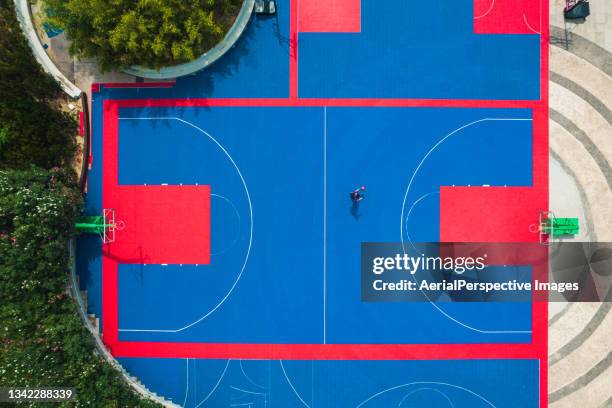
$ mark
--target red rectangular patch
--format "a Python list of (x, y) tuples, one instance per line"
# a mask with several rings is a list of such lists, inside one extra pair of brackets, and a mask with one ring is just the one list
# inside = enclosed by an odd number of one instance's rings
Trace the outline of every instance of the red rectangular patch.
[(541, 0), (474, 0), (474, 32), (480, 34), (541, 34), (543, 22)]
[(105, 254), (123, 264), (132, 263), (155, 264), (208, 264), (210, 260), (210, 186), (119, 186), (111, 193), (105, 191), (105, 205), (115, 209), (116, 220), (125, 222), (125, 229), (117, 232), (115, 242), (105, 246)]
[(298, 24), (299, 32), (361, 32), (361, 0), (330, 0), (323, 2), (316, 0), (302, 0), (298, 2)]

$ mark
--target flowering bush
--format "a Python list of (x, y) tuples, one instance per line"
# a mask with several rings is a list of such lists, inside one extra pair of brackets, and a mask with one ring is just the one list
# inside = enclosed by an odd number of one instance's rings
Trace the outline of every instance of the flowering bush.
[(82, 199), (73, 171), (68, 168), (54, 168), (50, 170), (33, 168), (24, 171), (0, 170), (0, 385), (26, 387), (75, 387), (79, 406), (104, 407), (138, 407), (154, 406), (152, 402), (142, 400), (136, 396), (116, 371), (94, 352), (94, 341), (77, 314), (76, 307), (66, 290), (69, 262), (67, 243), (73, 232), (73, 221), (82, 209)]

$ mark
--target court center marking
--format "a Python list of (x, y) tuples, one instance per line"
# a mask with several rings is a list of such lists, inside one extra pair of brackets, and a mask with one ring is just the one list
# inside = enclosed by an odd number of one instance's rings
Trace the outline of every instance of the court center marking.
[(244, 178), (239, 168), (233, 158), (229, 153), (214, 137), (204, 130), (196, 125), (190, 122), (177, 117), (119, 117), (118, 120), (175, 120), (193, 128), (205, 135), (218, 146), (231, 162), (238, 174), (242, 182), (246, 194), (249, 207), (250, 223), (249, 230), (249, 241), (246, 255), (240, 271), (236, 279), (229, 290), (216, 306), (199, 318), (192, 322), (178, 329), (118, 329), (119, 332), (152, 332), (175, 333), (183, 331), (199, 323), (210, 316), (213, 313), (226, 301), (236, 287), (242, 276), (247, 264), (249, 258), (252, 245), (253, 231), (253, 210), (250, 195)]
[(388, 388), (373, 395), (356, 406), (356, 408), (360, 408), (366, 404), (370, 401), (385, 393), (413, 385), (438, 385), (445, 386), (461, 390), (466, 392), (476, 397), (487, 404), (492, 408), (497, 408), (494, 404), (479, 394), (467, 388), (452, 384), (441, 382), (412, 382)]
[(288, 375), (287, 374), (283, 364), (283, 360), (279, 360), (280, 366), (283, 373), (290, 387), (303, 405), (307, 408), (311, 408), (303, 399), (298, 392), (292, 383)]
[[(404, 224), (404, 211), (409, 192), (416, 176), (422, 166), (431, 154), (436, 149), (449, 138), (455, 134), (467, 128), (480, 123), (492, 121), (528, 121), (532, 122), (533, 118), (483, 118), (468, 123), (454, 130), (442, 138), (426, 153), (417, 166), (411, 177), (404, 195), (400, 219), (400, 237), (403, 250), (405, 253)], [(424, 293), (430, 304), (443, 315), (452, 321), (469, 330), (484, 334), (531, 334), (532, 330), (482, 330), (464, 323), (454, 318), (432, 301), (426, 293)]]

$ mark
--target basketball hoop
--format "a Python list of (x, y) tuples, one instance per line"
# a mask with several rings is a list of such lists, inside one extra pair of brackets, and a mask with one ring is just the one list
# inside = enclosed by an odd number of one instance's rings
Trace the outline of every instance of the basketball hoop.
[(117, 221), (115, 218), (115, 213), (114, 209), (103, 209), (103, 221), (102, 228), (103, 226), (101, 237), (102, 235), (102, 241), (104, 244), (111, 243), (115, 241), (115, 232), (124, 230), (125, 226), (125, 222), (121, 220)]
[(553, 228), (555, 218), (554, 213), (547, 211), (540, 211), (539, 218), (538, 233), (539, 231), (539, 240), (540, 244), (548, 246), (551, 245), (554, 239)]

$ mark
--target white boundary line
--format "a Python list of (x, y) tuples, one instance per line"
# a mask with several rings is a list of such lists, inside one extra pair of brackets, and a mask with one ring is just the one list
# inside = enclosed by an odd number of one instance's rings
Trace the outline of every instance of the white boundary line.
[(327, 248), (326, 238), (327, 228), (326, 230), (327, 220), (326, 222), (327, 214), (326, 208), (327, 206), (327, 152), (326, 148), (327, 144), (327, 107), (324, 107), (324, 112), (323, 153), (323, 344), (326, 344), (326, 271), (326, 246)]
[(237, 285), (242, 276), (247, 264), (251, 249), (253, 236), (253, 212), (251, 198), (244, 178), (239, 168), (234, 160), (227, 150), (211, 135), (199, 127), (190, 122), (177, 117), (120, 117), (119, 120), (175, 120), (193, 128), (205, 135), (216, 144), (229, 159), (236, 170), (241, 180), (246, 193), (248, 203), (250, 216), (250, 227), (248, 249), (242, 266), (239, 274), (231, 287), (224, 297), (220, 300), (218, 304), (201, 317), (189, 324), (177, 329), (119, 329), (118, 332), (155, 332), (174, 333), (183, 331), (197, 324), (207, 318), (213, 313), (226, 301)]
[[(400, 221), (400, 236), (403, 250), (405, 253), (404, 222), (404, 212), (409, 192), (415, 178), (421, 167), (431, 154), (435, 150), (450, 137), (459, 132), (467, 128), (480, 123), (492, 121), (532, 121), (532, 118), (483, 118), (468, 123), (454, 130), (442, 138), (426, 153), (417, 166), (411, 177), (404, 195), (402, 206)], [(531, 334), (532, 330), (482, 330), (464, 323), (453, 317), (442, 309), (423, 292), (424, 296), (427, 298), (431, 305), (450, 320), (469, 330), (484, 334)]]

